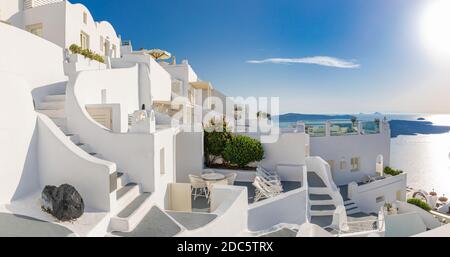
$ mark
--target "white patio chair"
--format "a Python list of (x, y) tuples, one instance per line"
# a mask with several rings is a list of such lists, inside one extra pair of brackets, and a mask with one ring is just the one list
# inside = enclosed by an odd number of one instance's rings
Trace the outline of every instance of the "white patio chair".
[(261, 177), (256, 176), (253, 186), (255, 186), (255, 193), (254, 202), (257, 202), (263, 199), (267, 199), (280, 195), (283, 191), (281, 187), (272, 184), (268, 182)]
[(206, 192), (207, 185), (204, 180), (200, 177), (195, 175), (189, 175), (189, 179), (191, 184), (192, 190), (192, 195), (194, 196), (194, 200), (195, 200), (200, 196), (207, 198), (207, 190)]
[(258, 167), (257, 170), (256, 175), (265, 179), (266, 181), (271, 183), (275, 185), (281, 186), (281, 180), (279, 176), (275, 173), (274, 172), (270, 172), (261, 167)]
[(237, 175), (237, 173), (232, 173), (225, 175), (225, 177), (228, 183), (228, 185), (234, 185)]

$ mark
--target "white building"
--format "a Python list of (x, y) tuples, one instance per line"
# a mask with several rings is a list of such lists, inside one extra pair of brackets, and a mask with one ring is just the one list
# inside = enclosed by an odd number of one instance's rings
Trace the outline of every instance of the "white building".
[(39, 36), (59, 46), (64, 49), (69, 47), (73, 44), (80, 46), (84, 49), (88, 49), (103, 56), (110, 56), (114, 58), (120, 57), (120, 52), (121, 40), (111, 24), (105, 21), (100, 22), (96, 22), (87, 8), (81, 4), (73, 4), (64, 0), (0, 0), (0, 20)]
[[(406, 174), (393, 177), (380, 175), (378, 179), (366, 181), (358, 172), (374, 175), (388, 162), (389, 147), (385, 141), (389, 136), (389, 128), (384, 126), (378, 135), (348, 135), (338, 128), (326, 125), (323, 137), (315, 137), (320, 131), (306, 127), (283, 131), (276, 142), (264, 144), (265, 159), (258, 164), (273, 172), (271, 176), (252, 170), (214, 170), (213, 176), (223, 177), (235, 173), (237, 177), (221, 181), (222, 185), (191, 179), (190, 175), (204, 176), (203, 133), (184, 132), (182, 126), (172, 126), (155, 107), (164, 104), (172, 106), (175, 95), (187, 96), (190, 108), (200, 106), (201, 112), (215, 109), (204, 95), (223, 99), (224, 95), (214, 90), (210, 83), (200, 80), (187, 62), (162, 65), (147, 55), (133, 53), (131, 45), (125, 44), (121, 53), (120, 40), (108, 22), (95, 23), (85, 7), (64, 1), (2, 1), (0, 7), (0, 36), (7, 39), (0, 42), (0, 162), (0, 218), (7, 227), (0, 227), (0, 235), (67, 236), (72, 234), (83, 236), (254, 236), (281, 234), (293, 236), (381, 236), (418, 234), (440, 226), (432, 215), (405, 204)], [(84, 215), (74, 222), (56, 223), (53, 217), (41, 211), (41, 193), (45, 185), (72, 184), (83, 197), (86, 207)], [(64, 49), (78, 43), (84, 47), (111, 57), (109, 65), (100, 67), (90, 64), (67, 71)], [(197, 199), (192, 197), (192, 186), (208, 187), (208, 198)], [(382, 208), (386, 203), (397, 204), (398, 216)], [(352, 214), (359, 214), (369, 226), (356, 226)], [(341, 160), (346, 159), (340, 173), (333, 169), (332, 162)], [(17, 214), (45, 221), (39, 225)], [(255, 202), (258, 192), (268, 198)], [(411, 221), (418, 225), (410, 229), (404, 229)], [(76, 64), (82, 61), (72, 57), (69, 63)], [(248, 134), (256, 138), (263, 135)]]

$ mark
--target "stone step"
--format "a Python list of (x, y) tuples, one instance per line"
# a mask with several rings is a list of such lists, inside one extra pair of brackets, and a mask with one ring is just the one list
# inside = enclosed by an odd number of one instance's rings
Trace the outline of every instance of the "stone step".
[(308, 193), (311, 194), (315, 194), (319, 195), (323, 194), (323, 195), (327, 194), (329, 195), (331, 191), (329, 188), (325, 187), (309, 187), (308, 189)]
[(47, 102), (58, 102), (65, 101), (66, 99), (66, 95), (64, 94), (62, 95), (48, 95), (44, 97), (44, 101)]
[(344, 200), (344, 205), (348, 205), (354, 203), (354, 201), (350, 200), (346, 200), (345, 202)]
[(61, 131), (65, 134), (67, 135), (71, 134), (67, 127), (68, 126), (58, 126)]
[(91, 149), (90, 149), (89, 145), (81, 143), (78, 143), (77, 146), (83, 150), (88, 153), (91, 153)]
[(117, 190), (121, 189), (122, 188), (128, 184), (127, 179), (127, 178), (126, 174), (122, 173), (123, 172), (118, 172), (117, 175)]
[(138, 195), (135, 199), (119, 212), (116, 216), (111, 218), (111, 227), (113, 231), (126, 232), (132, 232), (150, 210), (152, 206), (151, 203), (151, 193), (143, 193)]
[(335, 204), (334, 200), (317, 200), (319, 201), (310, 200), (310, 204), (313, 205), (333, 205)]
[(322, 216), (312, 216), (311, 219), (311, 223), (314, 224), (315, 224), (321, 227), (326, 227), (331, 225), (333, 220), (333, 216), (331, 215), (326, 215)]
[(65, 110), (63, 109), (59, 110), (35, 110), (38, 112), (48, 116), (50, 118), (66, 118)]
[(310, 215), (313, 216), (333, 216), (335, 211), (336, 210), (320, 210), (322, 211), (314, 210), (310, 210)]
[(44, 102), (41, 102), (36, 104), (36, 109), (43, 110), (54, 110), (65, 109), (65, 101), (48, 101)]
[(346, 210), (358, 207), (355, 203), (350, 203), (352, 204), (345, 205)]
[(97, 153), (89, 153), (90, 155), (96, 158), (101, 159), (102, 159), (102, 155)]
[(52, 121), (58, 126), (63, 126), (67, 127), (67, 118), (51, 118)]
[(326, 187), (326, 185), (320, 177), (314, 172), (308, 172), (307, 175), (308, 186), (311, 187)]
[(310, 209), (313, 211), (327, 211), (332, 210), (332, 211), (336, 210), (336, 206), (332, 205), (312, 205)]
[(123, 187), (118, 190), (117, 190), (116, 194), (117, 204), (117, 209), (120, 210), (124, 209), (127, 205), (128, 205), (136, 198), (140, 195), (140, 190), (139, 186), (135, 183), (129, 183)]
[(332, 200), (332, 197), (330, 195), (326, 194), (309, 194), (309, 196), (310, 200), (315, 201)]
[(353, 208), (346, 210), (347, 215), (353, 215), (351, 214), (361, 213), (361, 209), (360, 211), (359, 207), (354, 207), (356, 208)]
[(72, 135), (74, 134), (66, 136), (70, 139), (68, 140), (70, 140), (75, 144), (79, 144), (80, 142), (79, 136), (77, 135)]

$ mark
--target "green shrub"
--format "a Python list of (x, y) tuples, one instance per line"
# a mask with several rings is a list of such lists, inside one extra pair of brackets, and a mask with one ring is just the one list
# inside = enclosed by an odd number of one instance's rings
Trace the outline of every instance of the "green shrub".
[(69, 49), (73, 54), (80, 54), (82, 50), (81, 47), (77, 46), (79, 45), (73, 44), (72, 44)]
[(75, 44), (72, 44), (69, 48), (70, 51), (74, 54), (79, 54), (83, 56), (92, 60), (95, 60), (101, 63), (103, 63), (105, 62), (103, 57), (100, 55), (91, 51), (90, 49), (83, 49), (79, 46)]
[(401, 174), (404, 172), (400, 170), (393, 169), (390, 167), (385, 167), (384, 169), (384, 173), (388, 175), (396, 176)]
[(217, 158), (222, 156), (225, 146), (232, 140), (232, 135), (228, 128), (228, 124), (224, 118), (221, 123), (216, 123), (215, 120), (211, 120), (204, 128), (205, 131), (204, 136), (204, 143), (205, 159), (208, 166), (213, 163)]
[(241, 168), (246, 167), (250, 163), (260, 161), (264, 158), (264, 151), (262, 145), (259, 141), (246, 136), (238, 135), (240, 136), (233, 137), (231, 141), (226, 145), (223, 151), (223, 156), (224, 160), (228, 162)]
[(432, 210), (431, 206), (430, 206), (425, 202), (419, 199), (413, 198), (407, 200), (408, 203), (416, 206), (423, 209), (423, 210), (428, 211), (428, 212)]

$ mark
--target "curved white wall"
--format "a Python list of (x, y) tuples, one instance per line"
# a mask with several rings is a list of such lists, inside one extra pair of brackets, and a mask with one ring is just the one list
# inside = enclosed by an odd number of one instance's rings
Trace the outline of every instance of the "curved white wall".
[(6, 203), (23, 196), (38, 189), (38, 173), (37, 169), (38, 163), (36, 152), (37, 151), (38, 137), (36, 129), (36, 114), (32, 102), (29, 86), (25, 80), (11, 74), (0, 72), (0, 162), (1, 166), (0, 171), (0, 203)]
[(101, 211), (108, 211), (112, 209), (112, 205), (111, 201), (115, 199), (115, 194), (111, 194), (110, 183), (110, 175), (116, 171), (116, 165), (110, 162), (94, 158), (71, 142), (53, 122), (45, 115), (39, 114), (38, 121), (39, 138), (38, 151), (38, 164), (40, 180), (40, 188), (42, 189), (47, 185), (59, 185), (67, 183), (75, 187), (83, 198), (87, 209)]
[(30, 88), (25, 79), (9, 73), (0, 72), (0, 176), (0, 203), (6, 203), (26, 196), (31, 193), (40, 191), (47, 185), (54, 185), (58, 186), (66, 183), (74, 186), (80, 192), (88, 209), (108, 211), (110, 207), (110, 174), (116, 170), (113, 163), (95, 159), (73, 144), (49, 118), (41, 114), (37, 115), (34, 109)]
[(66, 97), (66, 112), (68, 119), (68, 127), (70, 131), (80, 136), (81, 141), (87, 143), (95, 152), (99, 153), (106, 159), (115, 162), (119, 171), (126, 173), (131, 181), (141, 184), (145, 192), (154, 192), (154, 136), (151, 134), (130, 134), (114, 133), (103, 128), (90, 117), (85, 108), (85, 104), (93, 104), (97, 103), (101, 97), (101, 89), (107, 89), (107, 94), (108, 102), (119, 103), (124, 110), (134, 111), (133, 108), (138, 108), (137, 103), (137, 74), (136, 67), (119, 70), (119, 69), (99, 71), (85, 71), (81, 72), (68, 83)]

